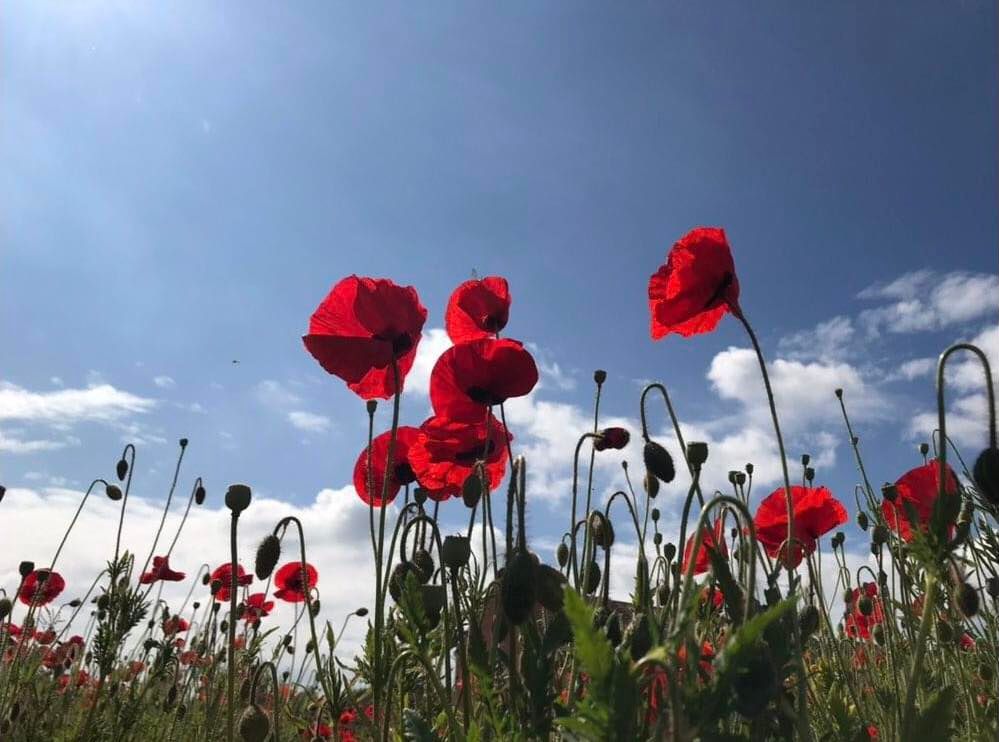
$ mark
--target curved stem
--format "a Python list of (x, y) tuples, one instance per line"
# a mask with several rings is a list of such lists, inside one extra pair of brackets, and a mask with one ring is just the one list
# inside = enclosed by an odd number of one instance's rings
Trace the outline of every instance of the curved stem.
[(172, 481), (163, 511), (160, 523), (154, 538), (150, 552), (142, 568), (139, 572), (140, 576), (145, 573), (152, 558), (162, 532), (179, 476), (179, 472), (186, 448), (186, 439), (182, 439), (181, 448), (177, 461)]

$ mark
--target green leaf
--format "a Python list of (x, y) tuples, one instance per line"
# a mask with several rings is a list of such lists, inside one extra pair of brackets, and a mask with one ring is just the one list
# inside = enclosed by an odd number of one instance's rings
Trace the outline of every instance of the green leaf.
[(418, 712), (410, 708), (405, 708), (402, 713), (403, 719), (403, 739), (415, 742), (435, 742), (436, 738), (429, 724), (421, 718)]
[(565, 612), (571, 626), (575, 640), (575, 653), (583, 668), (590, 676), (593, 683), (599, 685), (604, 683), (609, 677), (613, 668), (614, 657), (613, 648), (606, 636), (593, 626), (593, 613), (578, 593), (570, 589), (565, 590)]

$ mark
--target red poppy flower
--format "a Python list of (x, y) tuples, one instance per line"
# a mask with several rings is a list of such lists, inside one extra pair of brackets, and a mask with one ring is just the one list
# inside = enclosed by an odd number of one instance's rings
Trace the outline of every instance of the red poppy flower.
[(490, 414), (486, 421), (477, 423), (455, 421), (439, 416), (430, 418), (423, 423), (416, 443), (410, 448), (409, 459), (419, 481), (432, 499), (442, 500), (459, 493), (464, 482), (476, 469), (476, 462), (483, 461), (490, 490), (497, 488), (502, 481), (505, 471), (507, 451), (506, 446), (512, 437), (500, 422)]
[(451, 346), (438, 359), (431, 374), (429, 394), (435, 414), (455, 420), (483, 421), (487, 407), (501, 404), (508, 399), (527, 395), (538, 383), (538, 372), (534, 359), (520, 342), (514, 340), (485, 338)]
[(243, 616), (244, 620), (251, 624), (258, 625), (261, 618), (269, 615), (275, 604), (273, 601), (267, 601), (264, 593), (255, 593), (248, 596), (246, 600)]
[[(877, 583), (867, 581), (862, 587), (851, 590), (844, 596), (847, 609), (847, 613), (844, 623), (844, 629), (848, 637), (867, 640), (871, 639), (871, 630), (875, 625), (883, 623), (885, 619), (878, 593)], [(860, 604), (864, 598), (870, 601), (870, 611), (866, 615)]]
[[(373, 497), (368, 494), (368, 451), (366, 446), (359, 456), (354, 467), (353, 479), (354, 487), (361, 500), (368, 504), (373, 503), (377, 508), (382, 506), (381, 498), (385, 477), (385, 471), (391, 439), (391, 430), (373, 438), (371, 449), (371, 470), (373, 489)], [(397, 429), (396, 443), (393, 455), (393, 475), (390, 479), (386, 493), (386, 502), (392, 502), (402, 486), (415, 482), (416, 478), (409, 460), (410, 447), (416, 443), (420, 433), (418, 427), (402, 426)]]
[(598, 438), (594, 438), (593, 448), (597, 451), (602, 451), (611, 449), (618, 450), (624, 449), (628, 444), (630, 440), (630, 433), (626, 429), (619, 427), (611, 427), (601, 430)]
[(963, 632), (959, 639), (959, 645), (962, 650), (967, 651), (972, 651), (976, 649), (977, 645), (976, 641), (967, 632)]
[[(907, 509), (904, 503), (908, 503), (915, 511), (918, 517), (920, 530), (925, 531), (930, 521), (935, 501), (939, 493), (939, 465), (937, 460), (932, 460), (926, 464), (909, 471), (896, 481), (895, 486), (897, 498), (894, 502), (882, 500), (882, 509), (887, 525), (907, 542), (913, 538), (912, 525), (909, 521)], [(958, 491), (957, 479), (952, 469), (947, 465), (945, 492), (949, 495), (956, 495)]]
[(51, 629), (40, 631), (35, 631), (34, 637), (35, 641), (40, 644), (45, 645), (51, 644), (56, 639), (56, 632)]
[(504, 328), (508, 320), (511, 299), (506, 279), (496, 276), (491, 276), (481, 279), (473, 279), (463, 283), (455, 289), (450, 298), (445, 315), (445, 326), (450, 339), (456, 343), (487, 337), (494, 336)]
[(282, 565), (275, 574), (274, 581), (277, 588), (274, 593), (275, 597), (287, 602), (298, 603), (306, 600), (306, 592), (315, 587), (318, 579), (318, 572), (311, 564), (305, 563), (304, 568), (305, 573), (303, 576), (303, 565), (301, 561), (293, 561)]
[(651, 337), (656, 340), (674, 332), (686, 337), (712, 331), (726, 312), (739, 313), (739, 286), (730, 249), (724, 230), (718, 228), (698, 227), (689, 232), (673, 245), (664, 264), (650, 279), (648, 290), (651, 319)]
[(333, 736), (333, 731), (331, 727), (325, 724), (320, 723), (315, 725), (310, 730), (303, 730), (303, 738), (308, 739), (313, 739), (317, 738), (322, 739), (329, 739)]
[(792, 485), (791, 491), (794, 514), (794, 542), (790, 550), (790, 560), (782, 555), (784, 543), (788, 538), (786, 497), (784, 489), (780, 487), (762, 501), (754, 519), (758, 541), (764, 545), (768, 554), (773, 557), (781, 556), (781, 560), (793, 567), (799, 564), (805, 554), (810, 554), (816, 549), (816, 539), (848, 520), (845, 507), (824, 487), (812, 488)]
[(172, 635), (186, 631), (190, 628), (189, 622), (183, 618), (178, 616), (173, 616), (164, 620), (162, 627), (163, 633), (166, 635)]
[[(214, 570), (210, 576), (210, 582), (219, 581), (221, 586), (214, 596), (216, 601), (223, 602), (230, 600), (230, 591), (232, 576), (232, 567), (231, 563), (227, 563), (220, 566)], [(237, 565), (237, 586), (247, 586), (252, 583), (253, 576), (247, 573), (241, 565)]]
[(26, 605), (42, 606), (48, 604), (58, 596), (65, 588), (65, 581), (59, 573), (42, 569), (32, 571), (25, 577), (18, 594), (19, 600)]
[(699, 602), (702, 607), (715, 610), (721, 609), (724, 604), (724, 595), (721, 589), (714, 585), (705, 585), (701, 590), (699, 597)]
[(159, 580), (168, 581), (181, 581), (187, 577), (185, 573), (172, 570), (169, 564), (169, 556), (154, 556), (152, 562), (152, 570), (142, 574), (140, 581), (143, 584), (150, 584)]
[(302, 337), (306, 348), (327, 372), (343, 379), (351, 390), (364, 399), (389, 398), (396, 392), (392, 368), (393, 360), (397, 363), (401, 390), (403, 380), (413, 364), (427, 314), (414, 287), (401, 287), (387, 279), (360, 278), (355, 275), (338, 282), (311, 316), (308, 334)]
[[(723, 557), (727, 558), (728, 552), (725, 538), (723, 521), (719, 518), (715, 522), (713, 529), (704, 528), (700, 547), (695, 560), (694, 575), (702, 574), (710, 569), (711, 563), (709, 549), (717, 550)], [(687, 571), (694, 545), (696, 533), (688, 537), (685, 547), (681, 571), (684, 575)]]

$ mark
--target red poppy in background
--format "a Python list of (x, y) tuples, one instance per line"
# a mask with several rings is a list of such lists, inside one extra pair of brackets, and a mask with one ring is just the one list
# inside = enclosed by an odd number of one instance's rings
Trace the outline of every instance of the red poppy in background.
[(977, 644), (973, 637), (966, 632), (963, 632), (959, 638), (959, 647), (965, 651), (973, 651), (977, 648)]
[(163, 621), (162, 628), (164, 635), (173, 635), (178, 633), (187, 631), (190, 627), (189, 622), (183, 618), (178, 616), (172, 616)]
[(287, 602), (297, 603), (306, 601), (306, 593), (316, 586), (318, 578), (318, 572), (311, 564), (305, 563), (303, 572), (303, 563), (299, 561), (293, 561), (282, 565), (275, 574), (274, 581), (277, 588), (274, 593), (275, 597)]
[(825, 487), (813, 488), (793, 485), (791, 489), (794, 512), (794, 541), (789, 558), (783, 555), (783, 546), (788, 536), (788, 526), (786, 496), (783, 487), (777, 489), (761, 502), (754, 519), (758, 541), (764, 545), (768, 554), (773, 557), (780, 556), (782, 561), (795, 568), (806, 554), (810, 554), (816, 549), (816, 539), (848, 520), (846, 509)]
[[(230, 600), (230, 589), (232, 577), (232, 567), (231, 563), (227, 563), (220, 566), (214, 570), (210, 576), (210, 582), (219, 581), (221, 586), (214, 596), (215, 600), (220, 602), (224, 602)], [(237, 586), (247, 586), (253, 582), (253, 575), (247, 573), (241, 565), (237, 565)]]
[[(709, 549), (717, 550), (723, 558), (727, 558), (728, 552), (724, 534), (724, 524), (720, 518), (715, 521), (713, 529), (702, 528), (702, 541), (695, 560), (694, 569), (694, 575), (702, 574), (710, 569), (711, 563)], [(688, 537), (685, 547), (681, 571), (684, 575), (687, 571), (694, 545), (696, 533)]]
[(491, 490), (499, 486), (504, 476), (507, 456), (506, 445), (513, 438), (494, 416), (490, 415), (484, 422), (473, 423), (451, 420), (445, 417), (435, 416), (425, 421), (420, 429), (420, 436), (409, 452), (409, 458), (417, 478), (432, 499), (442, 500), (459, 493), (464, 482), (475, 470), (476, 463), (482, 459)]
[(445, 314), (445, 327), (452, 342), (456, 343), (494, 336), (507, 325), (511, 300), (507, 280), (497, 276), (489, 276), (482, 279), (473, 279), (465, 282), (457, 287), (450, 297)]
[(488, 407), (501, 404), (507, 399), (527, 395), (538, 383), (538, 370), (533, 358), (520, 342), (514, 340), (485, 338), (455, 345), (447, 349), (436, 362), (430, 378), (430, 397), (435, 414), (457, 420), (481, 422)]
[[(362, 501), (380, 507), (386, 467), (391, 439), (391, 430), (373, 438), (371, 449), (371, 460), (373, 496), (368, 494), (368, 453), (367, 446), (360, 454), (355, 464), (353, 475), (353, 481), (356, 492)], [(386, 502), (392, 502), (402, 486), (415, 482), (416, 478), (409, 460), (410, 449), (416, 442), (421, 432), (418, 428), (400, 425), (397, 429), (396, 443), (393, 455), (393, 475), (390, 479), (386, 493)]]
[(152, 560), (152, 569), (142, 574), (140, 581), (143, 584), (150, 584), (159, 580), (168, 581), (181, 581), (186, 578), (186, 573), (174, 571), (170, 568), (169, 561), (169, 556), (154, 556)]
[(255, 593), (248, 596), (246, 600), (243, 616), (244, 620), (253, 625), (259, 624), (261, 618), (269, 615), (275, 604), (273, 601), (267, 601), (265, 593)]
[(599, 437), (593, 439), (593, 447), (595, 451), (614, 450), (622, 450), (627, 446), (630, 440), (630, 434), (627, 429), (619, 427), (609, 427), (600, 431)]
[(648, 290), (651, 319), (651, 336), (654, 341), (674, 332), (686, 337), (712, 331), (726, 312), (739, 313), (739, 285), (729, 245), (723, 228), (698, 227), (689, 232), (673, 245), (663, 266), (650, 278)]
[[(844, 622), (844, 629), (848, 637), (867, 640), (871, 639), (871, 630), (875, 625), (883, 623), (885, 618), (880, 599), (878, 597), (878, 585), (873, 582), (866, 582), (861, 587), (849, 591), (844, 597), (847, 608), (847, 613)], [(861, 608), (861, 598), (868, 598), (871, 602), (870, 613), (866, 615)]]
[(46, 605), (56, 598), (65, 588), (65, 581), (59, 573), (43, 569), (31, 571), (25, 578), (17, 595), (22, 604), (39, 606)]
[[(909, 521), (907, 509), (903, 503), (908, 503), (915, 511), (919, 519), (918, 528), (925, 532), (931, 518), (935, 502), (939, 493), (939, 462), (935, 459), (926, 464), (906, 472), (895, 483), (897, 498), (894, 502), (882, 500), (882, 509), (887, 525), (907, 542), (913, 538), (912, 525)], [(949, 495), (956, 495), (958, 491), (957, 479), (952, 469), (947, 465), (945, 491)]]
[(36, 631), (34, 635), (34, 639), (38, 644), (47, 645), (55, 641), (56, 636), (56, 632), (51, 629)]
[(397, 363), (401, 390), (403, 381), (413, 364), (427, 314), (414, 287), (402, 287), (387, 279), (362, 278), (355, 275), (345, 278), (336, 284), (311, 317), (308, 334), (302, 337), (306, 348), (326, 371), (343, 379), (351, 390), (364, 399), (389, 398), (396, 392), (392, 368), (393, 360)]

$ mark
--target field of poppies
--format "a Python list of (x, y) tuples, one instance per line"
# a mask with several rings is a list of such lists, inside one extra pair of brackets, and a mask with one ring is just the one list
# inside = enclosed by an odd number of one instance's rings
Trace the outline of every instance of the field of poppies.
[[(353, 658), (338, 650), (342, 628), (318, 620), (317, 570), (308, 562), (309, 542), (324, 539), (292, 516), (282, 519), (259, 545), (242, 543), (239, 516), (254, 504), (249, 486), (228, 487), (231, 561), (191, 577), (169, 563), (180, 533), (158, 534), (145, 556), (119, 547), (136, 457), (130, 444), (109, 476), (94, 480), (87, 492), (121, 503), (117, 547), (90, 585), (67, 585), (59, 570), (60, 549), (47, 564), (21, 563), (19, 584), (5, 586), (0, 599), (0, 740), (352, 740), (356, 739), (457, 740), (995, 740), (999, 732), (996, 671), (999, 642), (999, 461), (991, 369), (978, 347), (960, 343), (941, 353), (937, 375), (938, 430), (894, 484), (872, 486), (843, 393), (836, 399), (857, 467), (857, 489), (847, 497), (818, 485), (808, 456), (789, 461), (763, 352), (741, 303), (736, 267), (724, 230), (701, 227), (679, 238), (648, 282), (651, 340), (702, 342), (727, 315), (742, 325), (757, 355), (784, 476), (780, 487), (763, 495), (753, 489), (753, 463), (728, 473), (729, 491), (702, 491), (700, 474), (713, 464), (706, 443), (684, 439), (665, 385), (650, 383), (640, 397), (642, 431), (600, 425), (602, 371), (595, 371), (594, 426), (576, 432), (572, 493), (562, 538), (553, 554), (535, 551), (526, 523), (531, 498), (526, 461), (506, 423), (505, 402), (529, 394), (538, 382), (537, 363), (522, 342), (502, 336), (512, 306), (506, 279), (490, 276), (458, 285), (445, 308), (446, 330), (453, 344), (436, 363), (429, 382), (433, 416), (416, 426), (400, 420), (400, 397), (428, 315), (415, 289), (386, 279), (351, 276), (337, 282), (311, 317), (303, 345), (325, 371), (341, 380), (367, 404), (368, 444), (357, 458), (352, 481), (368, 517), (375, 576), (369, 608), (352, 613), (369, 622), (363, 653)], [(980, 451), (960, 452), (949, 442), (945, 413), (945, 366), (953, 357), (980, 359), (989, 402), (988, 438)], [(641, 434), (644, 460), (628, 462), (629, 486), (604, 500), (591, 481), (595, 457), (612, 455)], [(618, 533), (639, 545), (630, 600), (611, 600), (609, 564)], [(841, 527), (852, 521), (870, 545), (870, 566), (848, 570)], [(296, 604), (303, 642), (269, 616), (278, 600)], [(651, 437), (645, 420), (652, 409), (669, 417), (676, 436), (665, 446)], [(679, 532), (660, 531), (666, 487), (683, 504)], [(158, 600), (157, 585), (188, 581), (188, 600), (173, 606)], [(467, 530), (443, 533), (437, 518), (444, 511), (467, 514)], [(393, 405), (390, 429), (373, 429), (379, 399)], [(819, 580), (823, 560), (839, 567), (835, 585)], [(191, 490), (186, 509), (206, 498), (200, 479)]]

